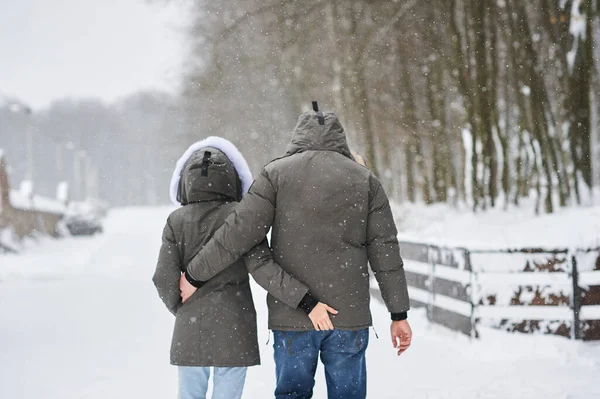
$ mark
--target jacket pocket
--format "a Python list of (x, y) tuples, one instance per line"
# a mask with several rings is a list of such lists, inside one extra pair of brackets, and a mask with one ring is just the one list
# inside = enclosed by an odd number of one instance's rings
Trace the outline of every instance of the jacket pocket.
[(186, 312), (191, 306), (204, 296), (206, 295), (206, 292), (202, 289), (204, 287), (202, 287), (198, 289), (192, 294), (192, 295), (185, 303), (179, 302), (179, 305), (176, 310), (176, 314), (178, 315), (182, 312)]

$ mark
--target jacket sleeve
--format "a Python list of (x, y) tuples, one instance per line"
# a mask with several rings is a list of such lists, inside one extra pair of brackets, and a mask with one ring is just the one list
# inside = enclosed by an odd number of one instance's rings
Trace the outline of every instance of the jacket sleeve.
[(397, 231), (387, 196), (377, 178), (370, 176), (369, 209), (367, 228), (367, 253), (369, 262), (379, 286), (385, 303), (394, 320), (406, 318), (406, 313), (410, 307), (406, 279), (397, 238)]
[(179, 287), (179, 282), (182, 268), (180, 256), (175, 236), (168, 219), (163, 232), (162, 243), (156, 268), (153, 278), (154, 284), (161, 299), (171, 313), (176, 314), (177, 309), (181, 305), (181, 301)]
[(273, 260), (270, 248), (265, 238), (260, 244), (244, 255), (244, 261), (248, 271), (259, 285), (277, 299), (294, 309), (298, 308), (302, 300), (310, 289), (285, 271)]
[(276, 192), (264, 169), (263, 170), (241, 202), (227, 218), (223, 224), (215, 233), (212, 238), (192, 260), (188, 265), (186, 271), (194, 280), (207, 281), (219, 273), (263, 240), (273, 223), (276, 196)]

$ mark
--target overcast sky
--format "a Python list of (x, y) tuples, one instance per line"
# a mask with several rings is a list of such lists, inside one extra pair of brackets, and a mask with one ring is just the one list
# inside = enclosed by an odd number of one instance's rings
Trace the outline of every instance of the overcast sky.
[(0, 0), (0, 96), (13, 96), (36, 109), (47, 106), (53, 100), (68, 97), (95, 97), (111, 101), (140, 89), (151, 88), (174, 90), (178, 84), (185, 46), (185, 11), (175, 6), (150, 5), (144, 0)]

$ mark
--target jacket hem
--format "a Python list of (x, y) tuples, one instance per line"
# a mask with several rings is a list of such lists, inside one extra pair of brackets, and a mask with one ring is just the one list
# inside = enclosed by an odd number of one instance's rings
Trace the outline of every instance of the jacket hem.
[(257, 361), (245, 363), (227, 363), (213, 362), (205, 363), (183, 362), (179, 362), (171, 361), (170, 364), (174, 366), (189, 367), (226, 367), (230, 368), (235, 367), (247, 367), (258, 366), (261, 364), (260, 361)]
[[(269, 330), (276, 331), (310, 331), (315, 329), (311, 326), (303, 327), (278, 326), (269, 324), (268, 328)], [(350, 326), (334, 325), (334, 328), (340, 330), (356, 331), (366, 329), (371, 327), (372, 323), (362, 325), (354, 326)]]

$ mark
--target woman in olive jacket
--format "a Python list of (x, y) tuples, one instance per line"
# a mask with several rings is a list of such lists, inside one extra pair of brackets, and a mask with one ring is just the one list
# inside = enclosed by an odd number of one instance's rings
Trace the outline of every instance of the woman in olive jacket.
[(248, 190), (252, 182), (252, 177), (245, 159), (231, 142), (219, 137), (210, 137), (191, 146), (178, 161), (171, 182), (171, 199), (180, 207), (170, 214), (163, 232), (162, 244), (153, 281), (163, 302), (176, 317), (171, 347), (171, 363), (179, 367), (179, 399), (205, 399), (211, 367), (214, 373), (214, 398), (241, 398), (247, 367), (260, 364), (257, 336), (256, 315), (247, 272), (273, 296), (290, 307), (303, 309), (308, 315), (318, 303), (311, 297), (306, 286), (282, 270), (273, 260), (266, 240), (209, 281), (203, 284), (191, 281), (201, 287), (182, 303), (178, 285), (189, 262), (209, 240)]

